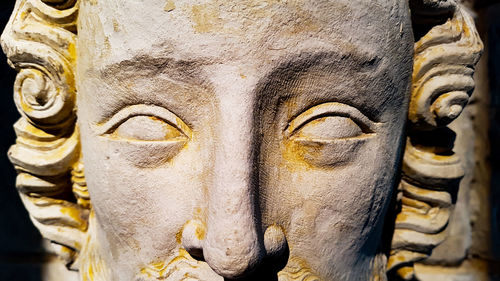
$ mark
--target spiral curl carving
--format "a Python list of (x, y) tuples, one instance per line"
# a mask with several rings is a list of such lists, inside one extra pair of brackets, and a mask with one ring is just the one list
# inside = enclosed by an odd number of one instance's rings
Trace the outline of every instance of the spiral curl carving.
[(403, 159), (402, 178), (398, 188), (398, 202), (400, 209), (395, 222), (390, 254), (387, 267), (389, 275), (405, 280), (416, 280), (413, 264), (428, 257), (434, 248), (446, 239), (446, 229), (452, 212), (460, 181), (464, 175), (459, 157), (453, 153), (455, 134), (446, 126), (458, 117), (468, 102), (474, 88), (474, 67), (480, 57), (483, 47), (471, 17), (453, 0), (413, 0), (411, 7), (416, 31), (432, 26), (415, 44), (415, 52), (411, 94), (408, 117), (407, 142)]
[(22, 116), (14, 126), (17, 137), (16, 144), (9, 149), (9, 158), (18, 172), (16, 186), (34, 224), (44, 237), (52, 241), (55, 250), (68, 266), (73, 263), (82, 247), (88, 226), (89, 206), (81, 203), (72, 194), (73, 179), (71, 172), (79, 159), (80, 149), (78, 128), (75, 123), (75, 99), (76, 93), (74, 77), (75, 57), (76, 22), (78, 12), (77, 1), (69, 0), (17, 0), (14, 12), (1, 37), (2, 47), (8, 58), (9, 64), (18, 71), (14, 87), (14, 99), (18, 110)]
[(61, 91), (61, 87), (57, 86), (48, 74), (36, 68), (26, 68), (19, 71), (14, 86), (14, 99), (19, 111), (31, 122), (40, 126), (49, 128), (54, 125), (58, 126), (66, 120), (73, 118), (74, 98), (74, 93), (67, 94)]
[(409, 119), (413, 129), (424, 130), (431, 130), (437, 127), (445, 126), (458, 117), (465, 106), (474, 87), (474, 81), (472, 77), (475, 65), (479, 59), (483, 48), (482, 44), (471, 17), (458, 6), (453, 17), (441, 25), (434, 27), (415, 44), (415, 52), (412, 82), (412, 95), (409, 110)]

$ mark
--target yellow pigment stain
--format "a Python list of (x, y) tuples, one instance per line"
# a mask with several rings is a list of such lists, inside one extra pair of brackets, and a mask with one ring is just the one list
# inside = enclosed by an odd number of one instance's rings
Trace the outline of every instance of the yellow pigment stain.
[[(284, 135), (283, 137), (284, 141), (284, 145), (282, 151), (283, 158), (287, 161), (284, 163), (290, 172), (295, 172), (298, 168), (303, 169), (303, 168), (310, 169), (314, 167), (305, 160), (305, 156), (311, 154), (320, 153), (321, 149), (320, 145), (316, 146), (304, 145), (297, 142), (293, 140), (296, 132), (290, 136)], [(299, 106), (296, 99), (290, 99), (285, 102), (286, 114), (288, 120), (295, 118), (295, 115)]]
[(205, 229), (203, 227), (199, 227), (197, 228), (196, 229), (195, 233), (196, 237), (200, 240), (203, 240), (205, 237)]
[(76, 59), (76, 48), (74, 43), (70, 43), (68, 47), (68, 51), (70, 58), (74, 59), (75, 57)]
[[(400, 264), (407, 261), (407, 257), (406, 256), (396, 252), (392, 251), (388, 260), (387, 264), (387, 268), (391, 268)], [(410, 271), (407, 270), (408, 268), (409, 267), (403, 267), (400, 269), (403, 269), (401, 272), (405, 274), (409, 272), (411, 273), (413, 272), (412, 268), (410, 266)], [(424, 257), (425, 255), (420, 253), (421, 257)], [(407, 268), (407, 269), (404, 269), (403, 268)]]
[(37, 140), (45, 142), (50, 141), (58, 140), (60, 138), (60, 134), (50, 134), (40, 129), (35, 127), (26, 121), (22, 121), (25, 119), (21, 119), (20, 121), (16, 122), (15, 126), (19, 126), (20, 130), (20, 131), (24, 131), (29, 133), (29, 138), (34, 138)]
[(81, 218), (80, 213), (77, 209), (65, 207), (62, 207), (60, 211), (61, 213), (70, 217), (74, 220), (79, 222), (80, 224), (84, 222), (83, 221)]
[(409, 267), (409, 266), (407, 267), (403, 267), (397, 270), (398, 275), (406, 279), (413, 275), (414, 273), (413, 267)]
[(175, 236), (176, 240), (177, 243), (180, 244), (182, 243), (182, 233), (184, 228), (181, 228), (176, 234)]
[(119, 24), (116, 19), (113, 19), (113, 29), (115, 32), (119, 32), (120, 30)]
[(20, 17), (23, 21), (24, 21), (28, 14), (28, 12), (24, 10), (24, 11), (21, 12)]
[(240, 74), (240, 76), (242, 79), (246, 79), (247, 78), (244, 74)]
[(165, 6), (164, 7), (164, 11), (169, 12), (173, 11), (176, 7), (174, 1), (172, 0), (168, 0)]
[(151, 266), (155, 269), (159, 271), (165, 268), (165, 262), (155, 262), (157, 263), (152, 263)]
[(406, 221), (408, 219), (408, 215), (403, 213), (399, 213), (397, 216), (396, 222), (397, 221)]
[(279, 166), (284, 166), (292, 173), (299, 171), (308, 170), (315, 167), (306, 161), (305, 156), (314, 152), (313, 150), (320, 150), (320, 147), (315, 148), (315, 147), (306, 146), (296, 142), (292, 140), (285, 140), (285, 144), (282, 150), (282, 155), (285, 160), (286, 161)]
[(159, 122), (163, 127), (164, 133), (165, 131), (164, 138), (166, 140), (168, 140), (178, 138), (183, 136), (183, 133), (178, 130), (178, 129), (162, 120), (157, 117), (153, 116), (149, 116), (149, 118), (156, 122)]
[(200, 219), (198, 220), (203, 221), (203, 217), (204, 213), (202, 209), (200, 207), (196, 207), (193, 212), (193, 218)]
[(447, 161), (452, 157), (445, 155), (438, 155), (434, 154), (432, 157), (432, 159), (439, 161)]
[(298, 14), (299, 15), (295, 21), (289, 26), (289, 29), (284, 29), (286, 30), (286, 34), (291, 35), (293, 35), (305, 32), (313, 32), (317, 31), (321, 28), (320, 27), (312, 18), (312, 17), (303, 16), (303, 11), (299, 11)]
[(89, 263), (87, 275), (90, 279), (88, 280), (90, 281), (94, 280), (93, 270), (93, 266), (92, 263)]
[[(152, 277), (163, 280), (167, 278), (170, 274), (169, 272), (172, 267), (172, 265), (178, 263), (178, 264), (189, 261), (192, 261), (196, 263), (196, 261), (192, 259), (185, 249), (180, 248), (177, 256), (167, 263), (163, 261), (161, 262), (154, 262), (145, 267), (139, 270), (141, 273), (148, 276), (148, 277)], [(189, 266), (193, 268), (199, 268), (193, 264)]]
[(221, 19), (219, 16), (219, 12), (208, 4), (203, 4), (201, 5), (193, 5), (191, 10), (192, 14), (192, 19), (195, 23), (193, 27), (197, 33), (207, 33), (216, 31), (221, 29), (222, 25)]

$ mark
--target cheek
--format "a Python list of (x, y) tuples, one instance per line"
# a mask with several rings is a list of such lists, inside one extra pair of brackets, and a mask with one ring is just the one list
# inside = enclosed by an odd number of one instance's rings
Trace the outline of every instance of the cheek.
[[(106, 243), (121, 245), (128, 248), (132, 248), (144, 262), (149, 262), (150, 258), (166, 259), (179, 246), (178, 235), (187, 221), (194, 218), (202, 217), (205, 207), (203, 178), (206, 173), (202, 166), (203, 161), (200, 157), (199, 146), (193, 142), (188, 144), (174, 157), (166, 161), (159, 161), (157, 167), (149, 168), (136, 163), (150, 162), (150, 150), (135, 150), (133, 160), (128, 152), (130, 144), (113, 142), (101, 137), (89, 134), (86, 130), (82, 130), (82, 146), (86, 170), (85, 174), (92, 202), (100, 225), (106, 233), (113, 233)], [(201, 161), (191, 161), (197, 158)]]
[[(263, 178), (261, 183), (263, 216), (265, 224), (279, 223), (285, 228), (291, 256), (295, 255), (307, 261), (313, 268), (333, 272), (337, 268), (353, 268), (360, 256), (375, 254), (377, 245), (368, 245), (369, 249), (364, 246), (370, 244), (373, 238), (379, 236), (384, 221), (383, 216), (391, 195), (398, 166), (401, 134), (390, 133), (386, 128), (382, 128), (373, 139), (368, 139), (343, 165), (323, 166), (315, 166), (298, 162), (291, 165), (287, 155), (282, 155), (280, 149), (275, 149), (274, 154), (269, 154), (268, 160), (264, 161), (272, 164), (263, 168)], [(281, 163), (273, 163), (270, 158), (281, 158)], [(329, 276), (330, 272), (324, 272), (325, 276)], [(328, 268), (332, 263), (336, 266)]]

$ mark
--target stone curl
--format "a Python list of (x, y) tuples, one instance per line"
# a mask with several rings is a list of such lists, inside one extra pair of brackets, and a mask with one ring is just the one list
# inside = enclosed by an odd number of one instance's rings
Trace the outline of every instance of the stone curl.
[[(461, 6), (452, 0), (413, 0), (412, 13), (416, 33), (426, 30), (424, 34), (415, 44), (414, 65), (412, 79), (412, 86), (408, 117), (407, 141), (402, 166), (402, 178), (398, 188), (398, 202), (400, 209), (396, 219), (388, 264), (389, 275), (406, 280), (416, 279), (412, 263), (427, 258), (435, 247), (446, 239), (446, 227), (453, 209), (460, 181), (464, 174), (459, 157), (453, 153), (455, 134), (445, 126), (456, 119), (465, 107), (474, 88), (473, 74), (475, 65), (479, 59), (483, 46), (475, 27), (473, 20)], [(436, 25), (429, 25), (429, 23), (441, 23)]]
[[(89, 205), (85, 201), (85, 185), (80, 178), (82, 170), (79, 166), (80, 145), (78, 129), (76, 125), (75, 103), (76, 93), (74, 74), (76, 55), (75, 47), (76, 37), (76, 22), (78, 11), (76, 0), (18, 0), (11, 18), (2, 35), (2, 47), (8, 58), (8, 63), (18, 71), (14, 87), (14, 99), (21, 117), (14, 127), (17, 137), (16, 144), (11, 147), (8, 154), (18, 173), (16, 186), (35, 226), (39, 229), (42, 235), (52, 241), (55, 250), (69, 266), (75, 260), (85, 238)], [(79, 187), (78, 192), (72, 193), (72, 185)], [(77, 168), (75, 173), (70, 173)]]
[(461, 8), (457, 8), (452, 18), (443, 24), (434, 27), (415, 44), (414, 68), (412, 78), (412, 93), (409, 110), (409, 118), (412, 128), (420, 130), (432, 130), (436, 127), (445, 126), (458, 117), (468, 101), (474, 87), (474, 81), (472, 77), (475, 65), (479, 58), (483, 48), (482, 44), (471, 17)]

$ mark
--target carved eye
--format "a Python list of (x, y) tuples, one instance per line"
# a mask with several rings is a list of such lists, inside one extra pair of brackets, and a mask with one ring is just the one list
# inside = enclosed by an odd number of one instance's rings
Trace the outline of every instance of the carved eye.
[(128, 119), (117, 127), (111, 134), (112, 137), (117, 138), (141, 141), (159, 141), (186, 140), (187, 136), (177, 128), (164, 120), (154, 116), (135, 116)]
[(376, 124), (364, 115), (358, 110), (350, 106), (344, 104), (333, 102), (318, 105), (307, 110), (293, 119), (285, 130), (285, 134), (290, 138), (297, 138), (321, 141), (325, 141), (337, 139), (344, 139), (360, 137), (371, 134), (375, 131)]
[(190, 128), (178, 117), (168, 110), (162, 107), (150, 105), (133, 105), (121, 110), (110, 119), (103, 124), (96, 126), (96, 132), (106, 140), (110, 148), (108, 151), (112, 152), (108, 157), (114, 157), (118, 160), (125, 159), (136, 166), (144, 168), (150, 168), (165, 164), (176, 156), (184, 148), (192, 136)]
[(103, 124), (98, 126), (98, 134), (116, 139), (135, 141), (155, 142), (164, 141), (185, 141), (191, 137), (191, 130), (181, 119), (167, 109), (158, 106), (146, 105), (134, 105), (123, 109), (117, 113), (109, 120)]
[(326, 116), (310, 121), (295, 132), (294, 135), (295, 137), (308, 139), (321, 139), (325, 140), (330, 139), (335, 139), (352, 138), (357, 137), (362, 135), (363, 133), (362, 129), (351, 119), (347, 117), (337, 116)]
[(375, 135), (377, 124), (369, 119), (358, 110), (350, 106), (339, 103), (332, 102), (318, 105), (305, 111), (291, 121), (285, 131), (285, 136), (287, 137), (286, 148), (291, 153), (287, 153), (288, 156), (293, 155), (292, 160), (297, 158), (310, 164), (317, 166), (329, 166), (345, 164), (351, 160), (365, 143), (369, 139)]

